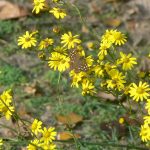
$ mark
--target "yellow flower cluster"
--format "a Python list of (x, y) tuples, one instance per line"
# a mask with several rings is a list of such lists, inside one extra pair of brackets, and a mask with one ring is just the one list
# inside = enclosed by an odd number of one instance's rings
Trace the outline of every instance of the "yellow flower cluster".
[(14, 111), (14, 108), (12, 104), (12, 99), (11, 90), (7, 90), (3, 92), (0, 96), (0, 114), (1, 112), (2, 116), (5, 116), (8, 121), (12, 115)]
[[(95, 86), (96, 82), (95, 78), (98, 78), (99, 82), (101, 80), (100, 86), (108, 89), (109, 90), (116, 90), (121, 91), (125, 89), (126, 80), (126, 76), (119, 70), (126, 71), (131, 70), (136, 63), (137, 65), (136, 59), (130, 54), (126, 55), (125, 53), (121, 52), (119, 58), (116, 53), (118, 53), (114, 49), (110, 49), (114, 46), (121, 45), (125, 43), (126, 39), (125, 35), (120, 32), (116, 30), (106, 30), (106, 31), (102, 38), (100, 46), (100, 50), (98, 54), (98, 59), (94, 59), (92, 55), (86, 56), (84, 49), (81, 44), (83, 42), (79, 39), (79, 35), (73, 35), (70, 31), (61, 35), (59, 43), (54, 43), (54, 40), (52, 38), (48, 38), (41, 40), (37, 48), (43, 52), (38, 56), (43, 59), (47, 53), (46, 51), (51, 51), (50, 56), (48, 56), (48, 64), (51, 69), (58, 70), (59, 72), (63, 72), (69, 69), (70, 73), (70, 77), (72, 78), (72, 82), (71, 86), (82, 89), (82, 95), (89, 94), (96, 94)], [(24, 38), (18, 38), (22, 40), (23, 47), (29, 47), (27, 42), (30, 42), (23, 39), (26, 38), (26, 35), (23, 35)], [(112, 62), (111, 53), (114, 53), (117, 57)], [(34, 39), (36, 42), (38, 41)], [(30, 34), (33, 35), (33, 33)], [(32, 45), (34, 44), (29, 44)], [(102, 60), (103, 57), (103, 62)]]
[(26, 31), (26, 32), (22, 37), (21, 35), (18, 39), (18, 45), (22, 45), (22, 49), (25, 49), (33, 47), (31, 46), (36, 46), (37, 41), (35, 37), (33, 36), (39, 31), (37, 31), (30, 33), (28, 32), (30, 31)]
[(113, 44), (116, 45), (120, 45), (118, 46), (125, 44), (126, 40), (126, 36), (120, 32), (116, 30), (106, 30), (105, 34), (102, 36), (102, 41), (101, 41), (99, 50), (100, 50), (98, 55), (100, 60), (103, 60), (104, 58), (107, 54), (109, 50), (113, 45)]
[(27, 147), (28, 150), (36, 150), (40, 149), (47, 150), (54, 150), (56, 149), (56, 145), (52, 142), (55, 140), (57, 132), (56, 134), (55, 129), (54, 127), (45, 128), (47, 127), (42, 127), (42, 122), (36, 119), (34, 119), (33, 124), (32, 122), (31, 129), (32, 133), (31, 133), (35, 138), (36, 139), (32, 140), (31, 141)]
[[(49, 5), (48, 5), (46, 0), (34, 0), (33, 3), (33, 7), (34, 5), (32, 12), (35, 12), (35, 14), (39, 14), (40, 12), (44, 10), (48, 10), (50, 14), (51, 13), (52, 13), (56, 19), (62, 19), (67, 15), (65, 10), (56, 6), (57, 7), (50, 8)], [(51, 2), (57, 3), (60, 1), (58, 0), (54, 0)]]

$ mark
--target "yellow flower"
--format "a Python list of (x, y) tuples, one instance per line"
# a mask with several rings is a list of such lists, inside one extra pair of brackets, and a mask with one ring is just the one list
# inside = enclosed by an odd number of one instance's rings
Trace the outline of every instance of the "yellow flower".
[(104, 42), (100, 44), (100, 49), (99, 47), (100, 52), (99, 50), (98, 56), (100, 60), (103, 60), (104, 58), (107, 54), (107, 52), (111, 45), (109, 44), (111, 43), (109, 43)]
[(56, 150), (56, 145), (53, 143), (48, 143), (50, 144), (43, 143), (42, 145), (41, 143), (41, 148), (43, 148), (43, 150)]
[(59, 46), (58, 46), (54, 48), (54, 51), (58, 52), (58, 53), (67, 55), (67, 49), (63, 47)]
[(110, 64), (108, 61), (105, 65), (104, 63), (104, 69), (109, 75), (109, 73), (111, 70), (116, 68), (116, 65)]
[(45, 0), (34, 0), (33, 4), (34, 6), (33, 10), (31, 11), (34, 12), (34, 10), (37, 15), (42, 9), (43, 11), (45, 4)]
[(149, 116), (150, 114), (150, 99), (147, 99), (146, 106), (145, 104), (145, 109), (147, 109)]
[(122, 124), (123, 124), (125, 120), (124, 119), (122, 116), (120, 119), (119, 117), (119, 123)]
[(32, 141), (31, 141), (29, 145), (27, 146), (27, 150), (38, 150), (40, 146), (39, 141), (40, 140), (36, 139)]
[(34, 119), (34, 120), (31, 126), (31, 130), (36, 136), (40, 131), (41, 133), (41, 128), (42, 122), (37, 120), (38, 119)]
[(141, 126), (141, 128), (140, 135), (143, 142), (145, 142), (150, 141), (150, 129), (149, 125), (145, 124)]
[(144, 118), (143, 116), (144, 122), (144, 124), (150, 124), (150, 116), (145, 116)]
[(74, 73), (76, 72), (73, 70), (70, 72), (70, 76), (72, 77), (72, 84), (71, 85), (72, 87), (76, 86), (78, 89), (79, 85), (79, 81), (80, 83), (85, 75), (85, 72)]
[(88, 66), (89, 67), (91, 67), (93, 64), (94, 60), (91, 55), (85, 58), (85, 59)]
[(143, 101), (143, 99), (147, 99), (150, 95), (149, 95), (148, 91), (150, 91), (149, 85), (145, 82), (146, 83), (142, 83), (142, 81), (140, 81), (138, 86), (134, 83), (133, 82), (130, 88), (130, 91), (129, 92), (131, 97), (133, 97), (133, 100), (138, 101), (140, 100)]
[(122, 52), (120, 52), (120, 54), (121, 58), (117, 60), (117, 64), (122, 64), (122, 69), (125, 70), (131, 70), (132, 69), (134, 64), (137, 64), (136, 59), (135, 57), (131, 57), (131, 54), (129, 54), (127, 55)]
[(54, 40), (50, 38), (45, 38), (47, 39), (42, 40), (39, 45), (39, 49), (41, 50), (46, 48), (54, 43)]
[(97, 92), (94, 90), (95, 86), (94, 87), (93, 83), (88, 80), (84, 80), (82, 83), (82, 95), (88, 94), (92, 95)]
[(100, 65), (96, 65), (93, 69), (94, 69), (95, 75), (98, 77), (103, 77), (104, 75), (104, 71)]
[(0, 150), (3, 144), (3, 139), (0, 138)]
[(75, 44), (80, 44), (81, 42), (81, 40), (76, 37), (80, 36), (78, 35), (73, 36), (71, 32), (68, 32), (68, 34), (66, 33), (61, 36), (61, 41), (62, 39), (61, 43), (65, 45), (63, 46), (66, 47), (67, 45), (68, 49), (70, 49), (75, 47)]
[(38, 32), (38, 31), (30, 33), (27, 31), (26, 32), (22, 37), (21, 35), (18, 39), (18, 45), (22, 45), (22, 49), (26, 49), (32, 47), (32, 46), (36, 46), (36, 43), (37, 41), (35, 37), (32, 36)]
[(110, 77), (112, 78), (106, 81), (107, 83), (107, 88), (115, 89), (116, 91), (116, 89), (120, 91), (123, 89), (124, 89), (124, 83), (126, 83), (125, 79), (124, 81), (125, 77), (126, 76), (121, 75), (123, 74), (121, 73), (117, 70), (115, 69), (113, 69), (110, 71), (109, 72)]
[(55, 132), (55, 128), (51, 127), (47, 129), (45, 126), (43, 130), (42, 129), (42, 134), (41, 141), (45, 142), (43, 143), (49, 144), (49, 142), (53, 142), (51, 141), (55, 140), (56, 134), (58, 133)]
[(66, 13), (64, 9), (61, 9), (57, 7), (54, 7), (53, 9), (48, 12), (52, 13), (57, 19), (63, 18), (62, 19), (66, 16)]
[(107, 44), (110, 46), (115, 42), (114, 36), (113, 35), (115, 31), (113, 30), (106, 30), (105, 34), (102, 36), (102, 43)]
[(113, 34), (115, 41), (114, 40), (115, 45), (119, 45), (119, 46), (124, 44), (127, 40), (126, 41), (126, 36), (120, 32), (118, 31), (114, 31)]
[(5, 114), (6, 119), (9, 120), (11, 116), (14, 111), (14, 107), (12, 105), (12, 98), (11, 93), (10, 95), (11, 90), (6, 90), (8, 91), (4, 91), (0, 96), (0, 114), (1, 112), (4, 116)]
[(126, 41), (126, 36), (120, 32), (116, 30), (106, 30), (105, 34), (102, 36), (102, 41), (103, 43), (107, 43), (111, 45), (112, 44), (119, 45), (123, 45)]
[(50, 68), (54, 68), (52, 69), (57, 70), (58, 68), (58, 71), (62, 72), (69, 68), (70, 66), (69, 61), (70, 63), (70, 58), (64, 55), (57, 52), (52, 52), (50, 57), (49, 58), (48, 65), (49, 63)]
[(138, 77), (140, 78), (144, 78), (146, 74), (147, 73), (143, 71), (139, 71), (141, 72), (138, 72)]

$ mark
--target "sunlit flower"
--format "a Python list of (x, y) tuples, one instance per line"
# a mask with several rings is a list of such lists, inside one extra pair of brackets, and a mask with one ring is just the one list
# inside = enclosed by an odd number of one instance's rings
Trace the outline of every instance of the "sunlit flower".
[(38, 139), (34, 139), (36, 140), (31, 141), (29, 145), (27, 146), (27, 150), (38, 150), (40, 145), (40, 141)]
[(146, 125), (142, 125), (141, 128), (140, 135), (143, 142), (146, 142), (150, 140), (150, 129), (149, 125), (145, 124)]
[(69, 61), (70, 63), (70, 58), (64, 55), (57, 52), (52, 52), (50, 57), (49, 58), (48, 65), (49, 63), (50, 68), (55, 69), (53, 70), (57, 70), (61, 72), (62, 72), (69, 68), (70, 66)]
[(124, 44), (127, 40), (126, 41), (126, 36), (120, 32), (119, 31), (115, 31), (114, 33), (113, 31), (113, 34), (115, 41), (114, 40), (115, 45), (119, 45), (119, 46)]
[(119, 117), (119, 123), (122, 124), (126, 121), (125, 120), (122, 116), (120, 119)]
[(74, 86), (72, 87), (76, 86), (78, 89), (79, 85), (79, 81), (80, 83), (85, 75), (85, 72), (81, 72), (77, 73), (73, 70), (70, 72), (70, 76), (72, 77), (72, 82), (71, 86)]
[(34, 11), (37, 15), (42, 9), (43, 11), (45, 4), (45, 0), (34, 0), (33, 3), (34, 7), (32, 11), (33, 13)]
[(18, 45), (22, 45), (22, 49), (26, 49), (32, 47), (32, 46), (36, 46), (37, 41), (35, 37), (32, 36), (35, 35), (37, 32), (38, 31), (30, 33), (27, 31), (26, 32), (22, 37), (21, 35), (18, 39)]
[(6, 90), (8, 91), (4, 91), (0, 96), (0, 113), (3, 113), (1, 114), (5, 116), (8, 121), (12, 115), (14, 111), (14, 107), (12, 105), (12, 98), (11, 93), (10, 95), (11, 90)]
[(124, 83), (126, 83), (125, 79), (125, 75), (124, 77), (123, 74), (117, 70), (115, 69), (113, 69), (109, 71), (109, 76), (110, 74), (111, 79), (109, 79), (105, 82), (107, 82), (107, 88), (116, 89), (120, 91), (124, 88)]
[(131, 97), (133, 97), (133, 100), (138, 101), (140, 100), (143, 101), (143, 99), (147, 99), (150, 95), (148, 92), (150, 91), (149, 85), (145, 82), (146, 83), (143, 83), (140, 81), (138, 86), (134, 83), (133, 82), (130, 88), (130, 91), (129, 92)]
[(104, 75), (104, 71), (100, 65), (96, 65), (93, 69), (95, 73), (96, 76), (99, 77), (103, 77)]
[(53, 142), (51, 141), (55, 140), (55, 139), (57, 133), (55, 132), (55, 128), (51, 127), (47, 129), (45, 126), (44, 129), (42, 131), (42, 136), (40, 140), (47, 144), (50, 142)]
[(150, 116), (145, 116), (144, 118), (143, 116), (144, 122), (144, 124), (149, 124), (150, 126)]
[(41, 128), (42, 122), (37, 120), (38, 119), (34, 119), (34, 120), (31, 126), (31, 130), (36, 136), (40, 131), (41, 133)]
[(81, 42), (81, 40), (76, 37), (80, 36), (78, 35), (73, 36), (71, 32), (68, 32), (68, 34), (66, 33), (61, 36), (61, 41), (62, 39), (61, 43), (65, 45), (63, 46), (66, 47), (67, 45), (68, 49), (70, 49), (75, 47), (75, 44), (80, 44)]
[(56, 145), (53, 143), (47, 143), (49, 144), (45, 143), (42, 143), (41, 146), (42, 149), (43, 147), (43, 150), (56, 150)]
[(122, 52), (120, 52), (120, 54), (121, 58), (117, 60), (117, 64), (122, 64), (122, 69), (125, 70), (131, 70), (132, 69), (134, 64), (137, 64), (136, 59), (135, 57), (130, 57), (133, 55), (129, 54), (127, 55)]
[(97, 92), (95, 90), (94, 87), (95, 89), (95, 87), (92, 82), (91, 82), (88, 80), (84, 80), (82, 83), (82, 95), (88, 94), (92, 95)]
[(46, 48), (54, 43), (54, 40), (50, 38), (45, 38), (47, 39), (42, 40), (39, 45), (39, 49), (41, 50)]
[(63, 19), (66, 15), (66, 14), (65, 10), (57, 7), (54, 7), (53, 9), (48, 12), (52, 13), (57, 19), (61, 19), (59, 18)]

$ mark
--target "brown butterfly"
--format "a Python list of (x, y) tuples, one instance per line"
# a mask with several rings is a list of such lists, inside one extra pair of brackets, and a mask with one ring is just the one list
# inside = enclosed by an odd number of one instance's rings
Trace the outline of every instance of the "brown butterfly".
[(74, 68), (75, 72), (85, 71), (84, 72), (88, 71), (88, 69), (89, 69), (85, 59), (83, 56), (80, 56), (79, 51), (77, 49), (73, 49), (69, 51), (70, 63), (70, 69), (73, 70)]

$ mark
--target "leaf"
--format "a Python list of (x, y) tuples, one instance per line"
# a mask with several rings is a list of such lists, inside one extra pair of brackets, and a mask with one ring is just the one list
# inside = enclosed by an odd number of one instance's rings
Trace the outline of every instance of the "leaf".
[(63, 124), (71, 125), (75, 125), (83, 120), (83, 117), (72, 112), (72, 113), (69, 114), (65, 116), (64, 115), (60, 115), (56, 116), (57, 121)]
[(58, 140), (64, 140), (62, 141), (70, 140), (76, 138), (80, 138), (82, 137), (78, 134), (72, 134), (69, 132), (60, 132), (59, 134), (58, 132), (57, 139)]
[(7, 1), (0, 1), (0, 20), (12, 19), (17, 18), (23, 17), (28, 15), (28, 13), (26, 9), (15, 4), (11, 3)]
[(111, 18), (107, 19), (103, 22), (107, 25), (113, 27), (117, 27), (121, 24), (121, 20), (119, 19), (114, 19)]

